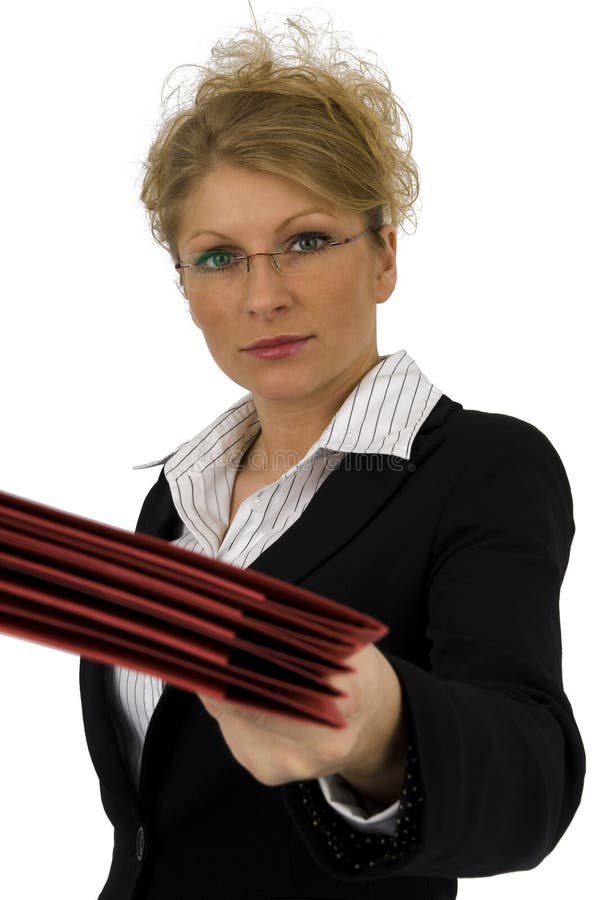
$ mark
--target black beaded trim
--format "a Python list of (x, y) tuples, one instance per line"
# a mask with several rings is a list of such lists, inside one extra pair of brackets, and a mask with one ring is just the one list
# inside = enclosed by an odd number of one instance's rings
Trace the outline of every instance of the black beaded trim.
[(413, 746), (408, 745), (408, 761), (400, 796), (400, 804), (396, 819), (396, 829), (393, 835), (362, 832), (342, 817), (326, 800), (317, 780), (298, 782), (303, 796), (303, 806), (313, 825), (324, 838), (334, 855), (344, 866), (356, 871), (368, 868), (383, 862), (400, 860), (419, 846), (421, 817), (424, 801), (417, 756)]

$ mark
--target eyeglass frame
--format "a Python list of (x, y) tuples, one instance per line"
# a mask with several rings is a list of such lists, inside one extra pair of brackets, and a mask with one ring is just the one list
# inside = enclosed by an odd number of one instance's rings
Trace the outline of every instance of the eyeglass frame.
[[(246, 259), (246, 269), (247, 273), (251, 272), (249, 259), (259, 256), (271, 256), (273, 267), (278, 273), (282, 271), (275, 257), (290, 253), (294, 256), (294, 252), (289, 250), (282, 251), (262, 252), (240, 256), (233, 258), (232, 262), (241, 262)], [(330, 247), (340, 246), (351, 243), (367, 233), (380, 231), (384, 224), (377, 226), (372, 226), (353, 236), (337, 241), (330, 241), (325, 243)], [(178, 260), (174, 266), (176, 270), (180, 271), (187, 268), (193, 268), (192, 263), (185, 264), (178, 256)]]

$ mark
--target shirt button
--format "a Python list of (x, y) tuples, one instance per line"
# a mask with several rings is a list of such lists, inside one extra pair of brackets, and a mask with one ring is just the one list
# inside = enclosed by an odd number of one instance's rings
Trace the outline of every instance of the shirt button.
[(140, 862), (142, 859), (144, 854), (145, 844), (145, 837), (144, 830), (142, 826), (140, 826), (137, 833), (136, 842), (136, 852), (137, 858)]

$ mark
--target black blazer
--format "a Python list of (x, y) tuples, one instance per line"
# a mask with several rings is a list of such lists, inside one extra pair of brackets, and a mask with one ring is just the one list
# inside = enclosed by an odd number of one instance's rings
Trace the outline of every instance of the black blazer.
[[(378, 454), (346, 454), (340, 467), (329, 475), (300, 518), (250, 566), (375, 615), (392, 629), (378, 645), (400, 678), (424, 795), (419, 846), (404, 856), (401, 847), (403, 816), (394, 838), (376, 836), (370, 844), (327, 805), (316, 781), (266, 788), (237, 763), (197, 696), (167, 686), (151, 721), (143, 755), (140, 796), (135, 791), (113, 735), (105, 693), (106, 666), (81, 661), (81, 694), (87, 743), (99, 777), (103, 805), (115, 828), (113, 860), (101, 900), (242, 900), (276, 898), (447, 900), (456, 896), (457, 879), (533, 868), (553, 849), (575, 814), (581, 796), (585, 767), (584, 749), (562, 682), (558, 597), (574, 532), (571, 491), (562, 462), (547, 437), (531, 424), (510, 416), (470, 410), (443, 394), (419, 430), (408, 462)], [(174, 539), (179, 523), (163, 470), (143, 504), (136, 530)]]

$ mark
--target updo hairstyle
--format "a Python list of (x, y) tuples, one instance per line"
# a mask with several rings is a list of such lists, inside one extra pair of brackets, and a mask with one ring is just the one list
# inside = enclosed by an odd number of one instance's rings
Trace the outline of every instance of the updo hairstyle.
[[(178, 233), (188, 194), (214, 167), (223, 164), (281, 175), (312, 191), (334, 205), (361, 215), (368, 227), (391, 223), (396, 229), (416, 220), (413, 205), (419, 193), (418, 169), (411, 155), (412, 135), (410, 120), (392, 91), (386, 72), (345, 46), (345, 41), (328, 27), (320, 29), (301, 16), (286, 19), (286, 29), (271, 35), (257, 26), (240, 29), (232, 39), (214, 44), (207, 66), (179, 66), (166, 78), (166, 86), (176, 71), (192, 68), (196, 76), (187, 94), (181, 85), (163, 97), (163, 118), (144, 163), (144, 176), (140, 197), (146, 209), (153, 237), (177, 260)], [(380, 233), (371, 232), (375, 247), (385, 245)]]

